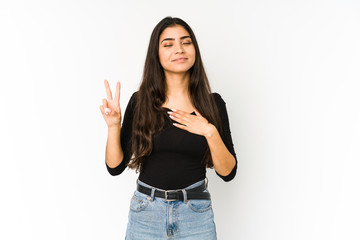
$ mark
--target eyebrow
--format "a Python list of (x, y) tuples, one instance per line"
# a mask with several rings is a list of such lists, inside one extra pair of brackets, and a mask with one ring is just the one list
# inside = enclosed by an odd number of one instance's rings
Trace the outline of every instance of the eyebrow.
[[(166, 38), (162, 40), (161, 43), (164, 41), (169, 40), (176, 40), (173, 38)], [(183, 36), (181, 37), (180, 38), (180, 39), (191, 38), (190, 36)]]

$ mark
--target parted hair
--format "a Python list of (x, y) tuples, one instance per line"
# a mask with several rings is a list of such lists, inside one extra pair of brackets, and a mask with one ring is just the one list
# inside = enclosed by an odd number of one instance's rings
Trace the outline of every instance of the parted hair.
[[(205, 118), (216, 127), (222, 136), (222, 128), (221, 121), (214, 97), (211, 91), (210, 85), (204, 69), (197, 40), (191, 28), (186, 22), (179, 18), (165, 17), (154, 28), (151, 35), (144, 66), (142, 80), (139, 89), (136, 94), (136, 102), (134, 109), (132, 128), (132, 138), (131, 153), (132, 157), (127, 165), (130, 168), (142, 171), (144, 159), (152, 152), (153, 144), (153, 137), (155, 133), (161, 130), (165, 122), (164, 114), (159, 114), (164, 110), (162, 106), (166, 99), (166, 83), (164, 71), (159, 59), (159, 42), (161, 33), (168, 27), (181, 26), (187, 30), (192, 40), (195, 50), (195, 61), (193, 66), (189, 69), (190, 75), (189, 85), (188, 87), (192, 103), (199, 112)], [(207, 168), (213, 168), (213, 164), (209, 148), (208, 146), (202, 162)]]

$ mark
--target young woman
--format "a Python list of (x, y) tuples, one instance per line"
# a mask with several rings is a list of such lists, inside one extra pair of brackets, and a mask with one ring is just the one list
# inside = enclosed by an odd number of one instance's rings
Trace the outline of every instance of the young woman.
[(209, 240), (216, 239), (216, 230), (210, 194), (207, 188), (206, 168), (214, 168), (217, 175), (227, 182), (233, 179), (236, 173), (237, 161), (232, 141), (228, 117), (225, 103), (220, 94), (212, 92), (204, 69), (195, 35), (189, 25), (179, 18), (166, 17), (157, 24), (152, 33), (145, 62), (142, 82), (138, 91), (133, 93), (126, 108), (122, 125), (121, 126), (120, 91), (120, 82), (117, 82), (114, 99), (108, 83), (105, 79), (107, 99), (103, 99), (103, 104), (100, 109), (108, 127), (108, 136), (105, 157), (105, 161), (108, 172), (113, 176), (121, 174), (127, 166), (140, 172), (136, 188), (130, 203), (126, 239), (132, 240), (157, 239), (180, 239)]

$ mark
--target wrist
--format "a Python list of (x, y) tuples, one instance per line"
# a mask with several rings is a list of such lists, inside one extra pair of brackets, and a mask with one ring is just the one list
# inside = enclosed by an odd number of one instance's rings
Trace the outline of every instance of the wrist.
[(203, 135), (207, 138), (210, 138), (214, 136), (217, 130), (215, 126), (213, 124), (209, 123), (205, 134)]
[(113, 125), (108, 127), (108, 132), (112, 132), (116, 131), (116, 132), (121, 130), (121, 125), (119, 124), (115, 124)]

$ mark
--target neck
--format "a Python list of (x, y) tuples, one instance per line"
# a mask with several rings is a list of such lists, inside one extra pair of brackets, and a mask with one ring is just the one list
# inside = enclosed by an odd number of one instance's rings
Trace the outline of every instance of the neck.
[(169, 73), (165, 72), (166, 86), (167, 86), (166, 93), (167, 96), (188, 96), (189, 93), (188, 88), (190, 77), (190, 73), (188, 72), (180, 74), (178, 73)]

